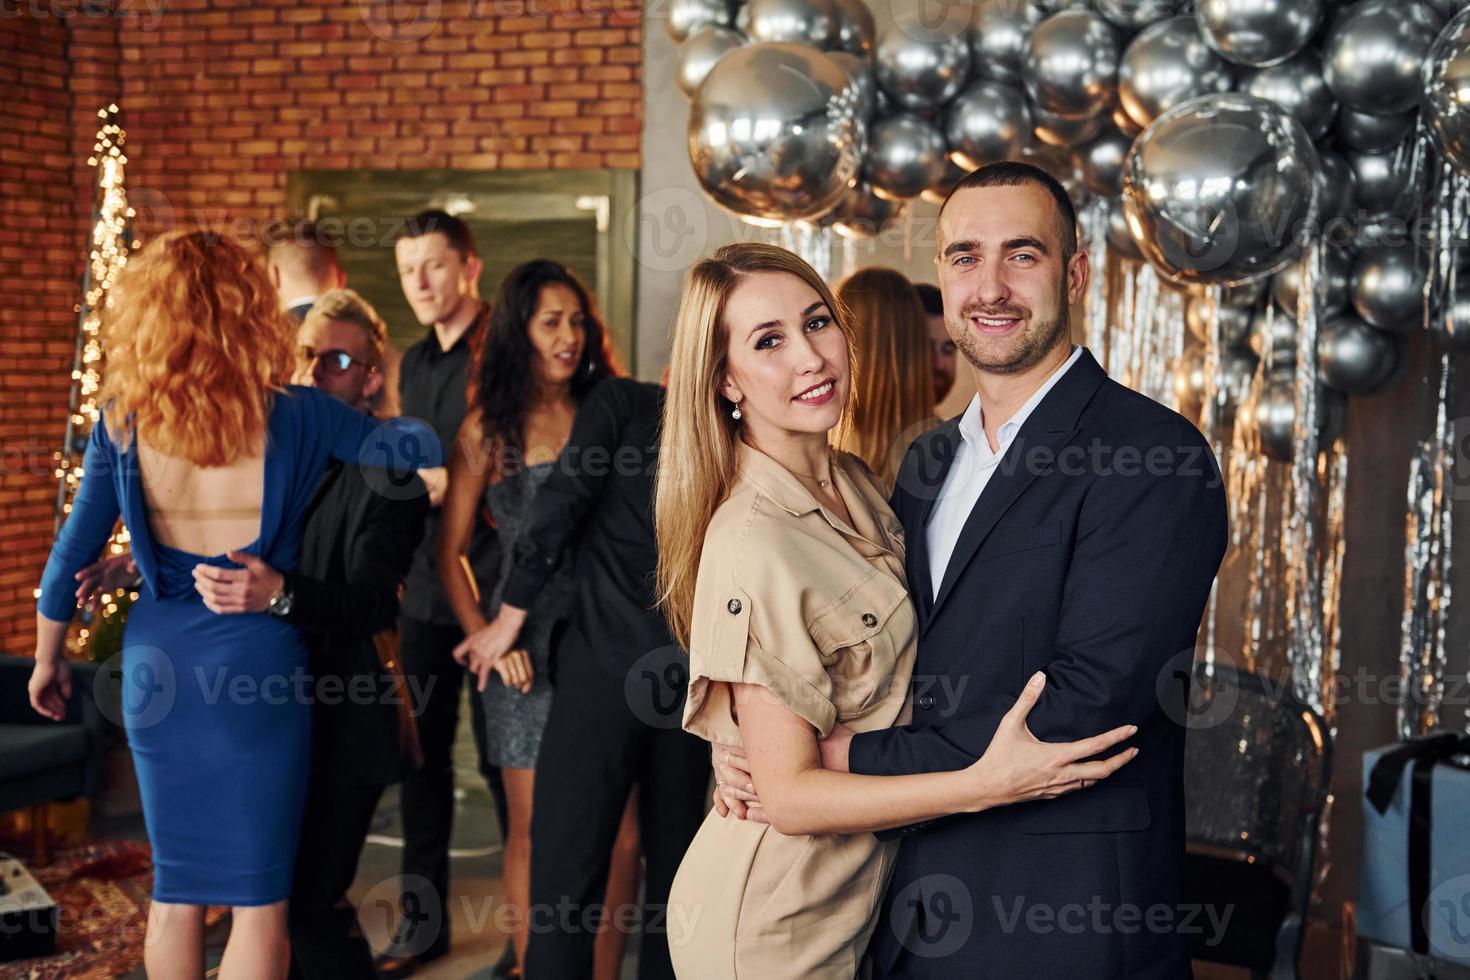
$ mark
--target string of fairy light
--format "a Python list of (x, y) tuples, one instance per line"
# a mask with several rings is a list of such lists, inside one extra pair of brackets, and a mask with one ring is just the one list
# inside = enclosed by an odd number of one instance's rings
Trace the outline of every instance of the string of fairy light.
[[(68, 514), (84, 474), (80, 457), (101, 414), (98, 401), (105, 358), (101, 335), (101, 319), (108, 297), (135, 246), (130, 229), (134, 211), (129, 207), (125, 184), (126, 157), (124, 150), (126, 135), (119, 121), (119, 108), (113, 104), (97, 112), (101, 123), (87, 164), (95, 169), (93, 220), (81, 302), (75, 309), (78, 315), (77, 343), (72, 372), (66, 433), (62, 448), (53, 454), (59, 484), (55, 517), (57, 530)], [(128, 548), (129, 534), (120, 524), (106, 551), (117, 555)], [(116, 613), (121, 592), (101, 596), (99, 613), (104, 619)], [(78, 641), (84, 645), (91, 631), (84, 626), (78, 632)]]

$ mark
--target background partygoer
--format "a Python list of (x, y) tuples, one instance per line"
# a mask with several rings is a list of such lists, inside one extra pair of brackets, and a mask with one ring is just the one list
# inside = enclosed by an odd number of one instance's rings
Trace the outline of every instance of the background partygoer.
[(932, 359), (932, 369), (934, 381), (934, 404), (936, 408), (943, 403), (955, 384), (957, 348), (945, 326), (942, 294), (938, 287), (929, 283), (916, 283), (915, 288), (924, 309)]
[(933, 416), (934, 375), (923, 308), (910, 281), (892, 269), (869, 267), (852, 274), (837, 287), (836, 299), (848, 310), (856, 348), (857, 365), (851, 426), (841, 446), (861, 458), (891, 487), (906, 447)]
[[(454, 652), (463, 664), (476, 634), (496, 613), (515, 542), (524, 531), (533, 497), (548, 475), (571, 430), (580, 402), (613, 371), (606, 345), (606, 334), (586, 289), (567, 268), (551, 260), (536, 260), (516, 267), (504, 278), (492, 307), (477, 379), (475, 401), (455, 440), (438, 550), (439, 571), (447, 594), (467, 638)], [(524, 910), (529, 902), (530, 825), (534, 766), (552, 696), (549, 667), (552, 630), (571, 604), (572, 578), (569, 567), (550, 577), (532, 604), (517, 649), (494, 663), (499, 682), (479, 676), (478, 695), (483, 702), (485, 760), (501, 770), (509, 813), (502, 861), (506, 903)], [(504, 559), (495, 574), (475, 582), (462, 564), (477, 512), (487, 505), (499, 535)], [(527, 934), (524, 919), (514, 935), (519, 961), (523, 962)]]
[[(75, 573), (95, 562), (121, 514), (144, 585), (128, 616), (124, 641), (122, 703), (153, 855), (154, 887), (144, 959), (151, 977), (203, 975), (203, 909), (209, 905), (233, 906), (231, 931), (219, 971), (223, 978), (283, 978), (290, 957), (285, 918), (306, 784), (311, 720), (306, 697), (221, 697), (198, 676), (257, 691), (290, 690), (307, 667), (307, 651), (295, 626), (271, 614), (221, 615), (203, 601), (213, 570), (237, 565), (226, 554), (253, 556), (284, 572), (297, 568), (306, 509), (329, 460), (383, 459), (405, 465), (438, 464), (439, 444), (421, 423), (382, 424), (317, 390), (284, 385), (292, 370), (294, 325), (280, 308), (264, 267), (239, 243), (210, 231), (175, 231), (160, 236), (128, 263), (105, 322), (109, 363), (99, 419), (86, 452), (83, 481), (47, 564), (38, 601), (36, 662), (30, 688), (32, 703), (45, 716), (59, 718), (70, 681), (60, 649), (74, 606)], [(404, 459), (400, 449), (411, 442), (429, 454), (423, 459)]]

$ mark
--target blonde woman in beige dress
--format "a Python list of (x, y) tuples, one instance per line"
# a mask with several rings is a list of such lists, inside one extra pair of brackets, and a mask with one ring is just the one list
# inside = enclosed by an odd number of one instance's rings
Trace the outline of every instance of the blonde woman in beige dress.
[(916, 625), (905, 582), (903, 537), (880, 482), (857, 457), (829, 449), (848, 421), (854, 354), (843, 312), (822, 279), (799, 257), (770, 245), (729, 245), (691, 271), (676, 325), (656, 498), (661, 603), (675, 634), (690, 652), (690, 680), (683, 727), (711, 742), (743, 746), (766, 822), (709, 814), (679, 867), (667, 915), (668, 941), (676, 974), (687, 980), (856, 977), (898, 845), (878, 841), (870, 831), (1061, 794), (1106, 777), (1131, 759), (1135, 749), (1087, 762), (1132, 735), (1131, 725), (1075, 743), (1041, 744), (1025, 730), (1026, 713), (1041, 691), (1042, 677), (1033, 677), (983, 757), (965, 770), (893, 777), (853, 775), (821, 769), (818, 741), (839, 721), (860, 732), (907, 722), (908, 688), (916, 650)]

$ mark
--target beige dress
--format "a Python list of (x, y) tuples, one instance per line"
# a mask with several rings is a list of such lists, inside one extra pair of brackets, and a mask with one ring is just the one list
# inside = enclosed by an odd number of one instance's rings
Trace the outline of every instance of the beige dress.
[[(740, 443), (737, 481), (708, 528), (698, 574), (690, 648), (690, 684), (682, 727), (712, 742), (740, 745), (728, 681), (762, 685), (824, 737), (838, 720), (857, 731), (878, 730), (909, 721), (908, 688), (917, 646), (916, 622), (905, 583), (902, 532), (877, 478), (856, 458), (839, 452), (833, 474), (854, 523), (851, 528), (819, 504), (794, 476), (770, 458)], [(898, 844), (880, 842), (871, 834), (784, 836), (767, 825), (719, 815), (711, 809), (684, 858), (672, 886), (667, 922), (672, 963), (681, 980), (836, 978), (853, 980), (874, 925)]]

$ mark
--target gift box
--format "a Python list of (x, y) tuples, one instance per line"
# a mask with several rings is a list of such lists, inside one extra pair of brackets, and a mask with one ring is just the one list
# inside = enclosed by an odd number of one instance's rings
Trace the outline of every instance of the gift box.
[(1362, 853), (1357, 914), (1358, 937), (1450, 963), (1470, 965), (1470, 738), (1450, 733), (1439, 733), (1376, 749), (1365, 754)]

